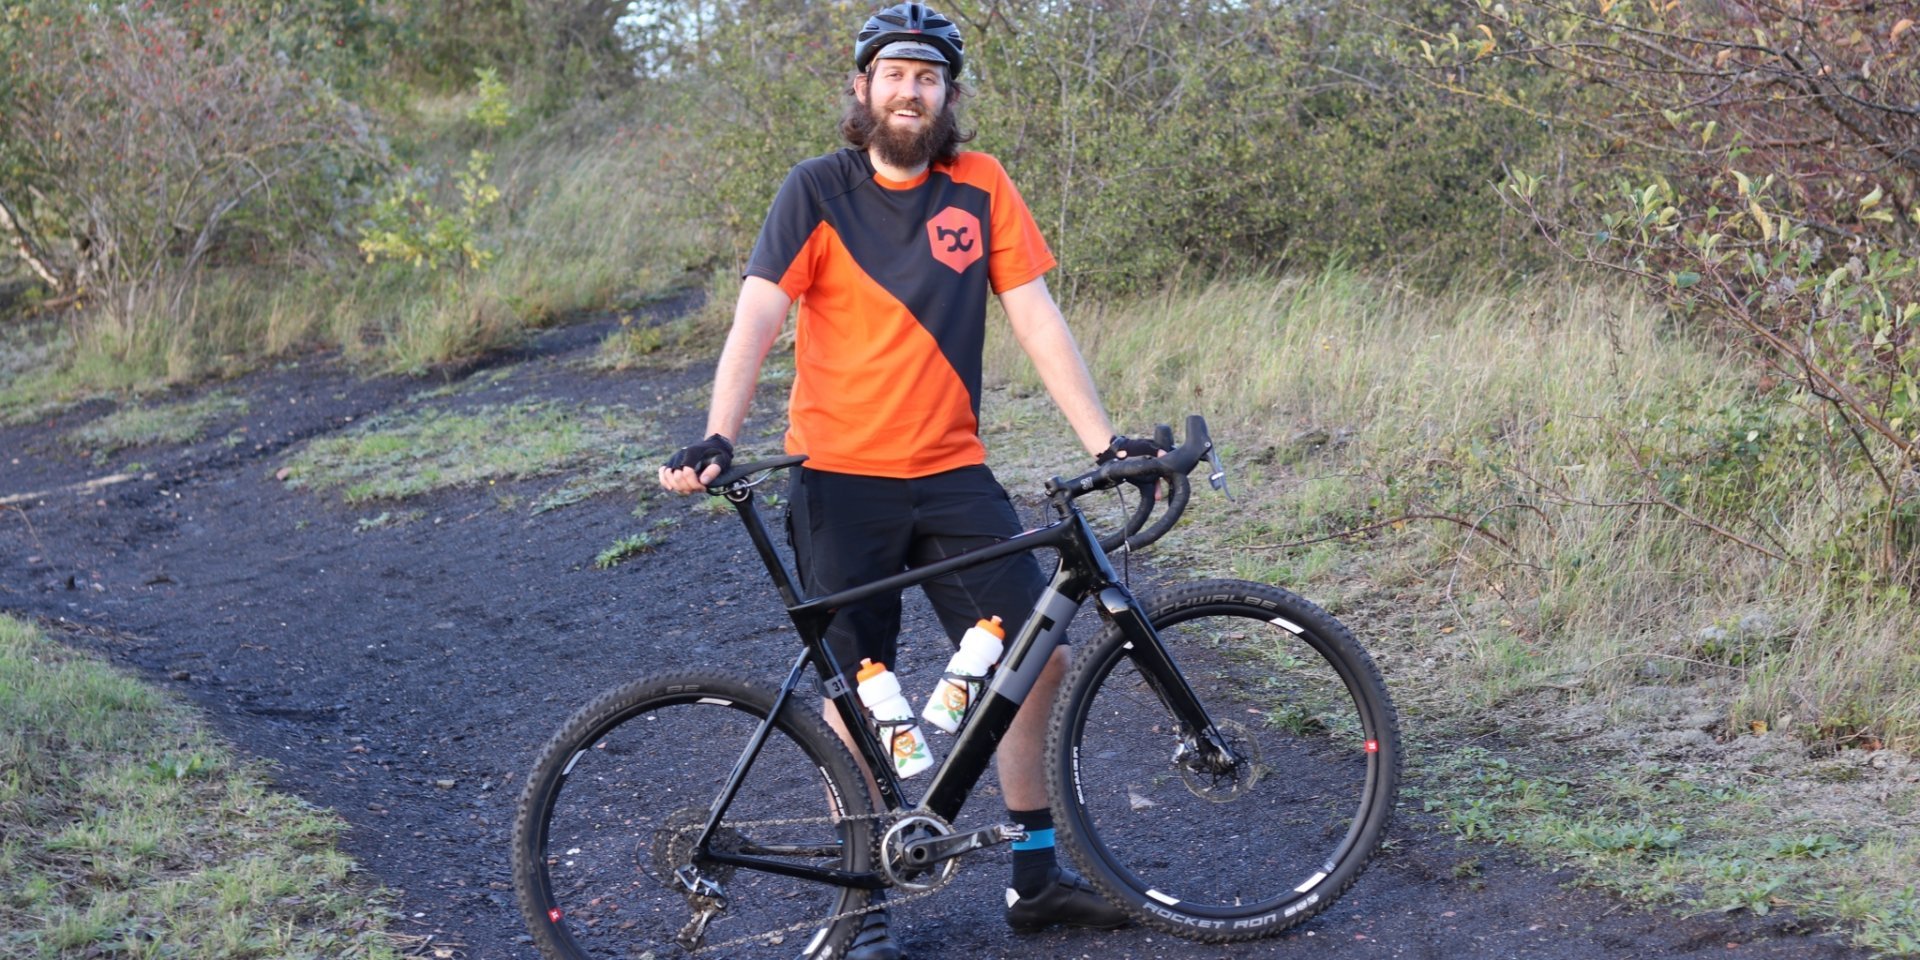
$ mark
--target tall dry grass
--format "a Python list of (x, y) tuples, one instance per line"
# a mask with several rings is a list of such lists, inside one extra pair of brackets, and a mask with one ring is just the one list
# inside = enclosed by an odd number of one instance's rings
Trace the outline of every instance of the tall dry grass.
[[(1231, 509), (1197, 497), (1211, 523), (1210, 544), (1196, 556), (1235, 554), (1240, 570), (1319, 580), (1296, 586), (1346, 591), (1351, 580), (1426, 601), (1446, 631), (1384, 641), (1439, 664), (1453, 708), (1473, 712), (1548, 688), (1602, 698), (1628, 684), (1731, 679), (1726, 724), (1797, 722), (1811, 738), (1840, 745), (1887, 740), (1920, 745), (1920, 654), (1909, 641), (1920, 625), (1900, 585), (1867, 583), (1835, 548), (1835, 533), (1876, 509), (1873, 492), (1814, 403), (1759, 384), (1742, 357), (1678, 334), (1660, 309), (1617, 287), (1548, 279), (1513, 288), (1465, 283), (1439, 295), (1337, 269), (1317, 276), (1246, 279), (1076, 309), (1071, 321), (1121, 430), (1205, 412), (1234, 457), (1270, 482), (1260, 499)], [(989, 375), (1035, 390), (1031, 369), (1008, 336), (990, 342)], [(1352, 538), (1274, 548), (1355, 530), (1374, 547), (1329, 555)]]
[[(430, 143), (419, 163), (453, 169), (476, 144), (493, 151), (492, 181), (504, 192), (481, 238), (496, 255), (481, 269), (422, 270), (399, 264), (363, 265), (344, 234), (334, 254), (297, 265), (229, 266), (210, 269), (178, 311), (158, 302), (109, 317), (103, 310), (74, 317), (59, 357), (0, 392), (0, 415), (32, 408), (50, 398), (147, 389), (238, 370), (304, 345), (337, 346), (359, 361), (379, 369), (415, 371), (476, 355), (506, 344), (563, 314), (647, 299), (671, 288), (704, 283), (717, 241), (687, 203), (683, 172), (695, 153), (659, 107), (637, 100), (586, 103), (560, 116), (526, 125), (498, 143), (482, 143), (446, 129), (459, 122), (460, 102), (425, 103), (414, 122)], [(435, 204), (445, 209), (454, 202), (452, 178), (443, 178)]]
[[(419, 369), (473, 355), (508, 342), (567, 313), (637, 302), (674, 288), (702, 283), (714, 255), (715, 236), (691, 210), (682, 186), (695, 153), (660, 106), (636, 99), (583, 103), (558, 116), (527, 125), (496, 142), (441, 128), (456, 126), (463, 112), (461, 97), (423, 105), (423, 123), (432, 146), (420, 162), (450, 170), (464, 164), (468, 150), (481, 147), (493, 155), (491, 180), (502, 192), (502, 201), (490, 212), (482, 239), (495, 254), (484, 267), (432, 275), (397, 264), (367, 272), (357, 286), (353, 316), (334, 324), (342, 341), (362, 344), (369, 359), (395, 369)], [(452, 184), (442, 187), (452, 203)]]

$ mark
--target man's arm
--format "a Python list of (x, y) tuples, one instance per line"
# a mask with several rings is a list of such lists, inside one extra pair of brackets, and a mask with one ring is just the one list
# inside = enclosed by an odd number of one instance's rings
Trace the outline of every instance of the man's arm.
[[(735, 441), (748, 412), (764, 358), (783, 328), (792, 301), (778, 285), (759, 277), (747, 276), (743, 282), (732, 326), (717, 367), (706, 431)], [(718, 466), (711, 465), (697, 477), (692, 467), (670, 470), (664, 467), (659, 470), (659, 483), (669, 491), (685, 494), (700, 492), (706, 483), (719, 475)]]
[(1049, 293), (1043, 278), (1037, 278), (1021, 286), (1003, 292), (1000, 298), (1016, 337), (1036, 367), (1051, 397), (1064, 413), (1084, 447), (1098, 458), (1164, 454), (1150, 442), (1137, 440), (1109, 448), (1116, 435), (1065, 319)]
[(1018, 342), (1031, 359), (1051, 397), (1060, 408), (1089, 455), (1105, 451), (1115, 433), (1075, 341), (1042, 276), (1000, 294), (1000, 299)]

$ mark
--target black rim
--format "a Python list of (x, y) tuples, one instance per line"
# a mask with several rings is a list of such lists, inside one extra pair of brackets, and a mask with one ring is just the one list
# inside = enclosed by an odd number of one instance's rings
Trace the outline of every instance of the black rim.
[[(547, 938), (569, 955), (578, 957), (625, 955), (591, 952), (574, 934), (576, 904), (562, 903), (556, 892), (550, 857), (565, 854), (551, 848), (554, 813), (567, 800), (569, 771), (627, 724), (645, 723), (643, 716), (683, 707), (710, 707), (728, 710), (753, 723), (765, 716), (765, 705), (738, 689), (714, 690), (710, 685), (701, 692), (644, 697), (606, 716), (571, 739), (563, 752), (542, 765), (538, 811), (521, 846), (528, 867), (522, 872), (533, 901), (526, 904), (528, 922), (543, 930)], [(835, 783), (827, 761), (819, 756), (806, 735), (784, 720), (776, 722), (768, 748), (791, 744), (791, 755), (806, 760), (807, 811), (827, 809), (827, 789), (844, 796), (845, 785)], [(803, 949), (837, 941), (852, 933), (847, 921), (788, 936), (774, 950), (791, 956)], [(830, 912), (849, 910), (855, 892), (823, 885), (806, 885), (831, 897)], [(714, 766), (724, 769), (733, 759), (718, 754), (743, 746), (747, 738), (726, 736), (715, 742)], [(717, 925), (708, 943), (764, 931), (745, 928), (721, 934)], [(853, 869), (860, 858), (851, 850), (836, 861), (839, 866)], [(671, 939), (645, 938), (657, 950), (677, 950)], [(635, 827), (631, 838), (637, 850), (647, 845), (647, 832)], [(865, 830), (857, 830), (855, 849), (864, 844)], [(713, 798), (709, 791), (697, 803), (703, 809)], [(682, 907), (676, 922), (684, 922), (692, 913)], [(808, 812), (793, 810), (789, 816), (809, 816)], [(701, 790), (692, 790), (688, 797), (701, 796)], [(656, 810), (649, 813), (660, 816), (668, 811)], [(684, 903), (672, 895), (669, 903)], [(644, 938), (635, 935), (633, 945)]]
[[(1318, 656), (1318, 668), (1338, 678), (1347, 698), (1343, 709), (1358, 722), (1363, 738), (1378, 748), (1365, 751), (1365, 773), (1350, 807), (1351, 820), (1338, 843), (1296, 876), (1289, 874), (1276, 894), (1252, 903), (1225, 905), (1188, 902), (1175, 891), (1161, 892), (1114, 852), (1092, 812), (1081, 806), (1078, 825), (1091, 851), (1120, 885), (1151, 913), (1164, 909), (1199, 918), (1228, 921), (1262, 917), (1291, 910), (1293, 914), (1315, 912), (1343, 888), (1344, 883), (1372, 853), (1388, 813), (1387, 780), (1397, 745), (1381, 716), (1367, 680), (1333, 641), (1321, 636), (1297, 611), (1289, 611), (1289, 620), (1302, 628), (1295, 636)], [(1074, 751), (1063, 759), (1077, 794), (1112, 789), (1113, 784), (1083, 784), (1079, 759), (1100, 691), (1120, 682), (1115, 675), (1134, 661), (1124, 643), (1117, 641), (1106, 645), (1073, 715)], [(1156, 629), (1170, 630), (1197, 620), (1244, 620), (1250, 624), (1271, 619), (1272, 613), (1240, 602), (1183, 609), (1173, 616), (1155, 617)], [(1233, 719), (1231, 714), (1222, 709), (1215, 714), (1216, 721)]]

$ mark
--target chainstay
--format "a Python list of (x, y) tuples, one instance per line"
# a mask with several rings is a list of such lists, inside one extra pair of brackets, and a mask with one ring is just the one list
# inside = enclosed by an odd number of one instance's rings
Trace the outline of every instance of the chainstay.
[[(871, 903), (866, 907), (795, 922), (785, 927), (752, 933), (717, 943), (703, 943), (694, 953), (710, 951), (764, 941), (772, 944), (772, 938), (830, 926), (844, 920), (913, 902), (940, 892), (947, 885), (943, 882), (924, 891), (896, 896), (883, 903)], [(877, 823), (895, 818), (895, 813), (881, 813), (854, 816), (790, 818), (727, 822), (728, 827), (739, 828), (789, 826), (813, 823), (836, 824), (850, 821), (865, 820)], [(674, 833), (675, 837), (704, 830), (704, 825), (684, 827)], [(883, 856), (885, 852), (878, 849), (883, 830), (874, 837), (875, 854)]]

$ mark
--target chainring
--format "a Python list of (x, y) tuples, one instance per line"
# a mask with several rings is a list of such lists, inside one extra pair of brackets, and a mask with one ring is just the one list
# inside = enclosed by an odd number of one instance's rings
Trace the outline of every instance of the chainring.
[(950, 858), (925, 868), (913, 868), (904, 864), (905, 846), (907, 842), (929, 837), (950, 835), (954, 830), (945, 820), (933, 814), (915, 813), (895, 818), (882, 834), (877, 844), (877, 857), (884, 875), (899, 889), (912, 893), (930, 893), (948, 884), (958, 872), (958, 858)]

